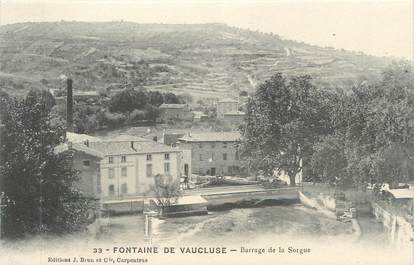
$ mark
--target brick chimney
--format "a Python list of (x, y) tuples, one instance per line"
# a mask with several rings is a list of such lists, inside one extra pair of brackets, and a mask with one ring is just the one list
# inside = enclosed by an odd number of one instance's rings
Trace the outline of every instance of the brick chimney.
[(67, 127), (67, 131), (72, 132), (73, 132), (73, 94), (72, 83), (72, 79), (68, 78), (67, 81), (67, 106), (66, 113)]
[[(3, 233), (4, 231), (3, 227), (2, 210), (4, 195), (4, 185), (3, 187), (4, 182), (2, 174), (0, 174), (0, 241), (3, 237)], [(0, 111), (0, 163), (1, 165), (4, 161), (4, 152), (3, 148), (4, 142), (4, 132), (5, 126), (2, 122), (2, 116)]]
[(134, 145), (134, 141), (130, 141), (130, 145), (131, 149), (134, 149), (132, 150), (136, 151), (136, 149)]

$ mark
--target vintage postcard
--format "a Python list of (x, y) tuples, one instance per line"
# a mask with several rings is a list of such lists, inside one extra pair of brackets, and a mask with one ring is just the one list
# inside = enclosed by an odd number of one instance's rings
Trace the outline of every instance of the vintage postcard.
[(409, 0), (39, 0), (0, 0), (0, 265), (107, 265), (112, 264), (185, 265), (204, 264), (231, 265), (413, 265), (414, 258), (414, 2)]

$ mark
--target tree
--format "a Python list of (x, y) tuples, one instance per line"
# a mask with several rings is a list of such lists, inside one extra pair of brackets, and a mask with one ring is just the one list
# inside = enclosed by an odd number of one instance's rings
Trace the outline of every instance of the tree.
[(254, 96), (248, 101), (245, 126), (241, 129), (243, 134), (242, 149), (250, 168), (263, 171), (267, 175), (272, 175), (275, 169), (282, 170), (287, 173), (291, 181), (291, 185), (295, 185), (295, 177), (302, 169), (301, 160), (310, 158), (313, 150), (313, 145), (321, 134), (326, 134), (329, 130), (328, 113), (325, 113), (323, 101), (325, 96), (312, 85), (310, 76), (298, 76), (287, 79), (278, 73), (260, 85)]
[(244, 90), (242, 90), (239, 92), (239, 96), (242, 97), (247, 97), (248, 96), (248, 92)]
[(333, 107), (330, 115), (333, 132), (329, 137), (321, 138), (321, 142), (316, 145), (312, 160), (313, 171), (331, 182), (334, 180), (335, 184), (365, 188), (368, 183), (373, 184), (389, 183), (391, 187), (410, 179), (414, 173), (414, 148), (413, 144), (414, 132), (414, 84), (413, 71), (410, 65), (403, 64), (393, 64), (382, 73), (382, 80), (371, 83), (365, 82), (353, 87), (349, 93), (337, 93), (337, 103)]
[(164, 103), (169, 104), (179, 104), (184, 103), (173, 93), (169, 92), (164, 94)]
[(125, 89), (111, 97), (109, 104), (109, 110), (112, 112), (118, 112), (126, 114), (131, 112), (135, 109), (143, 109), (145, 105), (148, 101), (148, 98), (144, 91), (138, 91), (131, 89)]
[(150, 91), (149, 94), (149, 102), (150, 104), (155, 106), (158, 107), (162, 104), (164, 103), (164, 99), (162, 94), (158, 91)]
[(178, 97), (180, 101), (180, 102), (185, 103), (192, 103), (194, 100), (193, 96), (190, 93), (186, 92), (185, 93), (179, 94)]
[(161, 209), (162, 212), (164, 212), (166, 208), (172, 205), (178, 201), (178, 198), (182, 196), (182, 193), (180, 187), (180, 179), (173, 179), (172, 176), (168, 176), (157, 174), (154, 178), (154, 185), (150, 189), (150, 191), (155, 198), (157, 204)]
[(34, 234), (42, 232), (61, 233), (79, 230), (84, 228), (87, 222), (87, 211), (89, 207), (89, 202), (73, 185), (78, 179), (77, 172), (71, 168), (72, 162), (70, 153), (61, 153), (57, 155), (54, 151), (56, 146), (63, 142), (64, 124), (52, 124), (47, 105), (41, 97), (31, 94), (25, 100), (11, 99), (7, 101), (4, 119), (5, 127), (4, 138), (4, 163), (0, 167), (0, 173), (4, 179), (4, 188), (7, 202), (3, 216), (5, 236), (9, 238), (18, 238), (30, 234)]
[(26, 100), (29, 101), (33, 101), (33, 103), (39, 100), (40, 100), (40, 103), (44, 104), (45, 108), (46, 106), (46, 111), (50, 111), (56, 104), (54, 96), (48, 91), (46, 90), (37, 90), (33, 89), (29, 91), (26, 97)]
[[(335, 135), (328, 135), (319, 142), (315, 144), (314, 151), (312, 155), (310, 164), (312, 169), (316, 174), (313, 174), (314, 177), (318, 176), (320, 181), (331, 184), (331, 185), (338, 184), (341, 186), (345, 186), (349, 181), (347, 171), (348, 161), (346, 155), (346, 147), (344, 142), (339, 136)], [(314, 183), (317, 181), (314, 179)]]

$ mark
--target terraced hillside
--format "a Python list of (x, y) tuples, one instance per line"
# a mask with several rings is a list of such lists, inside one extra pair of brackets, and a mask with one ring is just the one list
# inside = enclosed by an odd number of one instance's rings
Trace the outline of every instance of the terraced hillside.
[(389, 59), (373, 57), (362, 54), (318, 47), (281, 39), (276, 35), (250, 31), (219, 24), (171, 25), (161, 24), (141, 24), (125, 22), (88, 23), (82, 22), (58, 22), (54, 23), (24, 23), (0, 26), (0, 86), (12, 93), (22, 93), (31, 87), (42, 88), (57, 88), (63, 86), (62, 76), (73, 76), (75, 88), (82, 90), (100, 90), (110, 88), (137, 87), (180, 93), (188, 92), (197, 98), (216, 98), (235, 95), (241, 90), (251, 91), (259, 83), (278, 71), (288, 74), (312, 74), (320, 82), (334, 83), (339, 86), (361, 75), (376, 77), (385, 65), (389, 63)]

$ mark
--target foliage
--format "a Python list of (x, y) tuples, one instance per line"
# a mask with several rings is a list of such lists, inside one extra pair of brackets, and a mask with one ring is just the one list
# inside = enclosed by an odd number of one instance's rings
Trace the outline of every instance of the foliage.
[(178, 97), (180, 102), (185, 103), (192, 103), (194, 100), (193, 96), (190, 93), (186, 92), (185, 93), (179, 94)]
[(131, 89), (125, 89), (111, 97), (109, 104), (109, 110), (112, 112), (129, 113), (136, 109), (143, 109), (148, 100), (147, 94), (142, 91), (138, 91)]
[[(164, 101), (164, 96), (175, 102), (179, 100), (175, 94), (171, 93), (164, 94), (157, 91), (149, 91), (141, 90), (137, 91), (133, 89), (124, 89), (108, 98), (103, 94), (97, 99), (90, 99), (86, 100), (80, 99), (75, 99), (74, 104), (74, 128), (77, 133), (91, 133), (101, 129), (122, 127), (121, 126), (145, 122), (154, 123), (159, 115), (159, 107)], [(66, 105), (62, 104), (54, 105), (54, 100), (52, 96), (53, 104), (47, 104), (51, 106), (51, 114), (56, 120), (63, 121), (66, 119)], [(35, 93), (39, 94), (39, 92), (34, 91), (30, 93)], [(45, 92), (50, 93), (42, 90), (41, 95)], [(50, 97), (45, 97), (48, 101)]]
[(162, 210), (167, 207), (177, 202), (178, 198), (182, 196), (182, 192), (180, 188), (180, 183), (179, 179), (173, 179), (172, 176), (168, 176), (157, 174), (154, 178), (154, 184), (150, 190), (154, 197), (158, 205), (160, 206)]
[(164, 99), (164, 103), (169, 104), (177, 104), (186, 103), (178, 97), (178, 96), (173, 93), (169, 92), (168, 92), (163, 95)]
[(248, 96), (248, 92), (244, 90), (243, 90), (239, 92), (239, 96), (242, 97), (247, 97)]
[(38, 99), (45, 107), (47, 112), (48, 111), (49, 112), (56, 104), (54, 96), (48, 91), (46, 90), (35, 90), (33, 89), (29, 91), (26, 97), (26, 100), (31, 102), (33, 103), (37, 101)]
[(51, 123), (50, 107), (41, 94), (31, 93), (24, 99), (20, 100), (15, 98), (7, 100), (3, 120), (5, 124), (4, 141), (4, 164), (0, 166), (0, 173), (3, 177), (7, 204), (5, 208), (3, 217), (5, 236), (9, 238), (18, 238), (30, 234), (34, 234), (42, 232), (61, 233), (74, 231), (85, 228), (87, 220), (88, 201), (73, 185), (78, 178), (77, 174), (71, 167), (71, 153), (65, 153), (55, 154), (54, 148), (63, 141), (64, 128), (62, 124)]
[[(324, 138), (315, 146), (315, 152), (312, 158), (312, 167), (314, 171), (327, 181), (342, 186), (354, 186), (364, 188), (368, 183), (375, 184), (389, 183), (391, 187), (401, 182), (406, 181), (414, 176), (414, 148), (413, 144), (414, 122), (414, 81), (412, 67), (404, 63), (393, 64), (383, 72), (382, 80), (371, 84), (366, 82), (354, 87), (349, 94), (343, 93), (337, 93), (337, 103), (332, 109), (330, 117), (334, 132), (331, 136)], [(337, 177), (341, 181), (334, 181)]]
[(267, 175), (272, 175), (275, 169), (284, 170), (291, 179), (291, 185), (295, 185), (295, 175), (302, 169), (301, 160), (309, 158), (312, 153), (313, 145), (319, 136), (328, 132), (329, 128), (323, 102), (324, 95), (312, 85), (310, 76), (298, 76), (287, 79), (278, 73), (259, 86), (255, 94), (249, 101), (247, 106), (246, 123), (242, 130), (243, 136), (242, 149), (244, 154), (251, 169), (261, 170)]
[(162, 94), (158, 91), (150, 91), (148, 97), (149, 95), (149, 103), (154, 106), (158, 107), (162, 104), (164, 103), (164, 98)]

